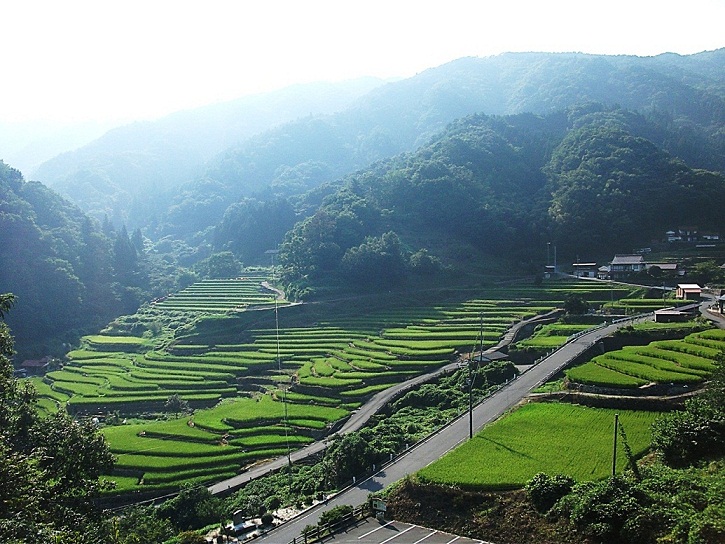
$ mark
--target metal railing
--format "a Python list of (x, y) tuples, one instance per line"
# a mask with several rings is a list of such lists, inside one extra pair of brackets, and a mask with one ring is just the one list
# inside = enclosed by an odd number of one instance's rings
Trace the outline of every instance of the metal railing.
[(328, 523), (306, 528), (299, 537), (295, 537), (289, 544), (310, 544), (324, 541), (325, 538), (331, 537), (336, 533), (369, 517), (371, 513), (368, 503), (353, 508), (353, 510), (340, 519), (332, 523)]

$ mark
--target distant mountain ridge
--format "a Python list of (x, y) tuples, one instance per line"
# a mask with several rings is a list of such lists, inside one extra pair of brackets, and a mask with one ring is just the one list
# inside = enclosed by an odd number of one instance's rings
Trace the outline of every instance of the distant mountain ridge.
[[(475, 113), (506, 115), (527, 112), (544, 114), (584, 102), (598, 102), (663, 116), (681, 132), (680, 142), (665, 142), (666, 149), (692, 165), (721, 171), (725, 170), (725, 143), (711, 138), (725, 122), (725, 49), (684, 56), (666, 53), (655, 57), (611, 56), (570, 53), (509, 53), (487, 58), (463, 58), (423, 72), (411, 78), (378, 86), (379, 81), (355, 87), (334, 102), (335, 86), (329, 87), (324, 98), (312, 85), (299, 106), (285, 94), (275, 101), (289, 105), (290, 113), (276, 116), (278, 124), (290, 120), (291, 115), (304, 118), (271, 128), (275, 122), (266, 109), (264, 95), (246, 104), (249, 116), (265, 117), (267, 132), (244, 131), (236, 117), (231, 115), (224, 131), (208, 119), (225, 115), (213, 107), (176, 114), (157, 124), (135, 124), (113, 132), (74, 153), (65, 154), (41, 166), (34, 177), (55, 188), (96, 217), (108, 216), (114, 222), (143, 227), (152, 235), (170, 234), (187, 236), (218, 222), (220, 213), (243, 197), (289, 196), (362, 168), (374, 161), (417, 148), (456, 118)], [(298, 169), (305, 172), (313, 162), (318, 176), (300, 183)], [(340, 111), (327, 114), (321, 104), (331, 99)], [(179, 220), (192, 217), (193, 231), (179, 224)]]
[[(666, 130), (649, 136), (656, 143), (692, 166), (725, 172), (725, 142), (720, 131), (725, 122), (725, 81), (716, 66), (725, 67), (725, 49), (686, 57), (669, 55), (649, 58), (576, 54), (512, 53), (486, 58), (463, 58), (423, 72), (414, 77), (378, 87), (341, 113), (296, 121), (261, 134), (209, 162), (205, 171), (177, 194), (155, 228), (157, 233), (188, 237), (213, 225), (229, 206), (245, 198), (287, 198), (336, 179), (377, 161), (419, 147), (457, 118), (476, 113), (507, 115), (527, 112), (545, 114), (592, 102), (619, 106), (656, 117)], [(308, 175), (314, 165), (315, 176)]]
[(694, 221), (704, 230), (725, 233), (725, 222), (714, 203), (725, 200), (725, 174), (690, 168), (657, 146), (646, 136), (659, 133), (658, 127), (641, 115), (624, 109), (592, 104), (544, 115), (524, 114), (494, 117), (475, 115), (457, 120), (428, 144), (411, 153), (380, 162), (346, 177), (313, 214), (295, 225), (282, 244), (279, 260), (291, 293), (306, 298), (331, 289), (384, 289), (438, 273), (441, 278), (490, 271), (494, 262), (532, 275), (541, 270), (540, 250), (553, 241), (563, 259), (579, 256), (595, 260), (660, 242), (669, 228)]
[(166, 192), (191, 179), (200, 172), (204, 162), (225, 149), (257, 133), (304, 116), (335, 112), (348, 106), (349, 102), (384, 82), (374, 78), (361, 78), (339, 83), (317, 83), (292, 86), (279, 91), (252, 96), (175, 113), (158, 120), (138, 122), (111, 130), (96, 140), (75, 151), (64, 153), (42, 164), (31, 175), (69, 198), (99, 220), (106, 214), (117, 226), (126, 223), (134, 227), (144, 218), (129, 216), (129, 208), (150, 198), (165, 201)]
[[(74, 200), (73, 206), (40, 182), (25, 182), (20, 173), (0, 162), (1, 288), (21, 295), (13, 326), (25, 350), (44, 353), (123, 312), (131, 312), (147, 299), (174, 291), (205, 275), (210, 259), (232, 265), (270, 262), (266, 250), (278, 247), (292, 297), (324, 292), (328, 287), (373, 288), (444, 274), (449, 282), (482, 265), (533, 273), (541, 267), (540, 249), (552, 240), (562, 255), (597, 256), (630, 249), (695, 216), (699, 227), (725, 233), (717, 204), (725, 199), (725, 49), (686, 56), (666, 55), (648, 58), (566, 54), (521, 53), (461, 59), (394, 83), (366, 82), (305, 87), (304, 98), (284, 93), (243, 103), (244, 121), (223, 106), (174, 115), (162, 121), (124, 127), (79, 150), (47, 163), (42, 171), (55, 180), (53, 187)], [(89, 215), (112, 220), (99, 226)], [(216, 151), (234, 137), (235, 144)]]

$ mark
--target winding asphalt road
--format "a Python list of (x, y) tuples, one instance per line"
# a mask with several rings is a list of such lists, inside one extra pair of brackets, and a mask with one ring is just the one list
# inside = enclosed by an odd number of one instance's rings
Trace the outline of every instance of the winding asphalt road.
[[(272, 530), (255, 540), (277, 544), (288, 544), (298, 537), (305, 526), (316, 524), (322, 512), (336, 506), (344, 504), (358, 505), (366, 501), (369, 494), (379, 491), (402, 478), (423, 468), (469, 438), (469, 414), (464, 414), (436, 433), (407, 451), (367, 479), (342, 491), (328, 501), (308, 510), (296, 518)], [(652, 319), (652, 314), (610, 324), (575, 337), (563, 346), (533, 366), (475, 407), (473, 411), (473, 428), (475, 433), (505, 413), (518, 403), (534, 389), (545, 382), (598, 340), (611, 334), (619, 328), (638, 320)]]
[[(351, 415), (337, 433), (342, 434), (357, 431), (365, 425), (367, 421), (395, 397), (405, 391), (432, 380), (440, 375), (452, 372), (460, 367), (460, 361), (448, 364), (433, 371), (416, 377), (378, 393)], [(212, 485), (208, 488), (211, 493), (215, 495), (230, 493), (240, 488), (250, 481), (282, 468), (291, 462), (295, 463), (323, 451), (327, 445), (323, 439), (315, 442), (304, 448), (291, 452), (289, 460), (286, 455), (258, 465), (241, 474)], [(540, 315), (518, 322), (508, 330), (501, 341), (488, 351), (497, 350), (513, 341), (519, 329), (548, 317), (556, 312), (551, 312), (546, 314)]]

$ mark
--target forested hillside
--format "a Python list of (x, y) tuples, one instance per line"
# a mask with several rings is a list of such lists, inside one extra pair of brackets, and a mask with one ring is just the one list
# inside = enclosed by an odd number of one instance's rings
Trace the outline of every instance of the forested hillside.
[(0, 293), (13, 293), (16, 297), (16, 308), (6, 319), (17, 342), (16, 347), (20, 359), (32, 356), (61, 355), (84, 334), (96, 331), (117, 315), (133, 312), (155, 293), (174, 288), (179, 265), (164, 266), (164, 262), (144, 254), (143, 237), (138, 229), (129, 235), (125, 227), (116, 230), (106, 223), (104, 228), (72, 204), (39, 182), (26, 182), (20, 172), (0, 161)]
[(37, 171), (24, 173), (45, 183), (76, 203), (89, 214), (99, 220), (106, 216), (118, 227), (125, 224), (130, 228), (152, 224), (153, 216), (166, 208), (169, 194), (198, 175), (206, 161), (225, 149), (258, 133), (305, 116), (331, 113), (345, 109), (354, 100), (383, 82), (373, 78), (362, 78), (340, 83), (318, 83), (294, 86), (275, 92), (253, 96), (176, 113), (155, 121), (139, 122), (112, 130), (97, 140), (75, 151), (65, 153), (42, 164)]
[[(229, 207), (243, 198), (258, 202), (284, 198), (296, 204), (297, 195), (397, 153), (411, 151), (424, 144), (456, 118), (477, 113), (505, 115), (522, 113), (549, 114), (580, 104), (593, 102), (618, 106), (645, 114), (649, 122), (647, 136), (655, 145), (694, 167), (725, 172), (725, 140), (720, 129), (725, 123), (725, 80), (716, 67), (725, 63), (725, 50), (689, 56), (665, 55), (653, 58), (617, 57), (576, 54), (507, 54), (489, 58), (465, 58), (424, 72), (412, 78), (377, 88), (344, 112), (301, 120), (262, 134), (210, 161), (204, 173), (183, 188), (155, 226), (159, 234), (171, 234), (188, 238), (216, 222), (226, 210), (225, 221), (244, 225), (247, 211), (258, 206)], [(305, 218), (315, 206), (308, 201), (297, 210)], [(217, 248), (226, 241), (215, 238)]]
[(304, 292), (335, 281), (351, 286), (374, 282), (380, 288), (418, 274), (430, 274), (438, 270), (484, 269), (492, 259), (505, 259), (523, 273), (533, 273), (541, 263), (541, 249), (553, 239), (564, 255), (609, 256), (661, 239), (667, 229), (696, 220), (701, 229), (721, 232), (725, 224), (716, 206), (710, 205), (725, 198), (725, 177), (719, 173), (692, 169), (657, 146), (644, 136), (657, 132), (657, 126), (629, 111), (592, 105), (545, 116), (527, 114), (503, 117), (473, 116), (457, 121), (434, 140), (413, 154), (399, 156), (349, 176), (335, 193), (327, 197), (315, 214), (294, 226), (282, 246), (281, 260), (287, 279)]
[[(288, 95), (239, 102), (235, 111), (219, 107), (178, 114), (161, 122), (118, 129), (87, 147), (44, 164), (34, 177), (54, 187), (100, 219), (105, 213), (118, 228), (123, 222), (130, 228), (140, 227), (153, 236), (171, 235), (199, 242), (198, 234), (217, 224), (226, 210), (230, 222), (246, 223), (245, 211), (271, 199), (289, 198), (364, 167), (378, 160), (418, 148), (456, 118), (476, 113), (507, 115), (527, 112), (545, 114), (591, 101), (643, 112), (658, 122), (660, 133), (650, 135), (653, 142), (694, 167), (725, 171), (725, 143), (720, 130), (725, 120), (725, 80), (722, 69), (725, 49), (686, 56), (669, 54), (652, 57), (612, 56), (576, 54), (514, 53), (485, 58), (464, 58), (423, 72), (414, 77), (378, 87), (353, 102), (354, 91), (362, 94), (363, 86), (317, 90), (313, 86), (295, 103)], [(228, 208), (246, 197), (255, 199), (251, 206)], [(302, 119), (273, 128), (269, 127), (295, 117)], [(266, 126), (270, 130), (253, 136)]]
[[(306, 100), (292, 99), (289, 94), (240, 101), (232, 114), (227, 105), (180, 113), (159, 122), (122, 128), (82, 149), (49, 162), (38, 172), (41, 182), (51, 181), (78, 205), (77, 209), (37, 182), (24, 182), (19, 173), (3, 165), (2, 212), (0, 291), (19, 295), (11, 324), (21, 352), (29, 344), (40, 353), (137, 306), (202, 278), (234, 274), (241, 264), (270, 263), (266, 250), (279, 248), (291, 296), (321, 294), (324, 290), (388, 288), (446, 275), (446, 282), (467, 281), (480, 270), (529, 273), (539, 272), (547, 243), (555, 243), (562, 258), (604, 259), (648, 244), (673, 227), (696, 223), (699, 229), (725, 233), (715, 202), (722, 202), (725, 165), (725, 49), (686, 56), (638, 57), (532, 53), (461, 59), (394, 83), (382, 85), (355, 99), (375, 82), (307, 88)], [(209, 159), (222, 146), (237, 143)]]

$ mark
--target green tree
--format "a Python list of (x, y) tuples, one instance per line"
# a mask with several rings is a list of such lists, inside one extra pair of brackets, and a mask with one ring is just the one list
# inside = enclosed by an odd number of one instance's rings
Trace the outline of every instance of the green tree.
[(212, 279), (220, 279), (240, 276), (242, 270), (242, 266), (231, 251), (225, 251), (213, 254), (199, 263), (195, 268), (202, 276)]
[(166, 411), (174, 413), (178, 419), (180, 413), (185, 413), (190, 411), (190, 407), (188, 401), (183, 399), (176, 393), (168, 397), (165, 403), (164, 408)]
[(685, 409), (664, 414), (657, 419), (652, 427), (652, 446), (663, 458), (666, 463), (676, 467), (690, 465), (702, 459), (717, 458), (725, 453), (725, 354), (721, 353), (716, 360), (716, 370), (712, 373), (706, 392), (685, 402)]
[(348, 249), (342, 260), (342, 273), (355, 282), (360, 282), (370, 285), (376, 284), (380, 287), (385, 287), (391, 284), (397, 284), (405, 277), (408, 259), (405, 251), (398, 236), (395, 232), (391, 231), (384, 234), (379, 238), (369, 237), (359, 246)]
[(114, 262), (114, 270), (119, 281), (124, 285), (128, 286), (135, 285), (135, 275), (137, 271), (138, 253), (136, 248), (131, 241), (125, 226), (124, 226), (117, 232), (113, 246)]
[(330, 480), (330, 487), (338, 487), (350, 481), (355, 477), (362, 475), (372, 465), (375, 453), (370, 443), (364, 439), (360, 433), (350, 433), (338, 438), (328, 447), (323, 461), (328, 470), (327, 476)]
[(586, 314), (589, 309), (589, 304), (579, 293), (570, 293), (565, 296), (564, 307), (565, 312), (570, 315), (581, 315)]
[(170, 520), (172, 524), (180, 530), (190, 530), (218, 522), (224, 516), (223, 504), (221, 500), (213, 496), (206, 487), (192, 484), (185, 484), (177, 496), (163, 503), (158, 509), (158, 514), (163, 518)]
[(0, 496), (0, 541), (11, 543), (26, 542), (29, 535), (33, 535), (33, 541), (44, 543), (86, 543), (97, 542), (103, 530), (102, 516), (93, 501), (107, 484), (99, 480), (100, 474), (110, 470), (114, 460), (102, 436), (92, 424), (75, 421), (63, 411), (44, 420), (37, 417), (34, 404), (35, 394), (29, 384), (15, 379), (9, 357), (13, 351), (13, 340), (3, 319), (14, 303), (14, 296), (0, 293), (0, 373)]
[(114, 544), (145, 544), (155, 542), (164, 542), (174, 535), (174, 528), (169, 521), (158, 516), (155, 507), (136, 506), (123, 511), (121, 515), (116, 516), (109, 521), (110, 542)]

